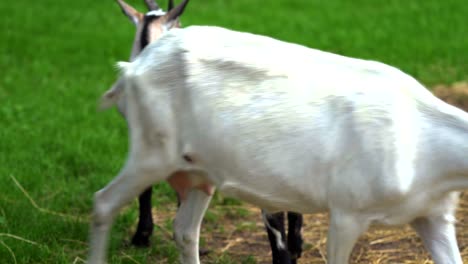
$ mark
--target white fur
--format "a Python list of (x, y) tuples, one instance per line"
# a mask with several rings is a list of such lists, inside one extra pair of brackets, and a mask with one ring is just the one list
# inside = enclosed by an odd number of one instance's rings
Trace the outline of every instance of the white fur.
[[(354, 59), (275, 40), (271, 38), (214, 27), (189, 27), (169, 31), (159, 40), (146, 48), (126, 69), (121, 78), (125, 85), (121, 96), (114, 96), (119, 103), (125, 102), (125, 112), (130, 132), (130, 151), (126, 165), (115, 180), (96, 194), (94, 217), (92, 228), (90, 263), (101, 263), (105, 261), (106, 239), (113, 217), (121, 207), (150, 185), (168, 178), (172, 173), (182, 170), (217, 187), (221, 192), (264, 208), (271, 212), (288, 210), (304, 213), (330, 211), (331, 217), (327, 248), (328, 263), (346, 263), (357, 238), (371, 225), (400, 225), (410, 223), (423, 239), (436, 263), (462, 263), (455, 236), (453, 222), (459, 191), (468, 187), (468, 114), (439, 100), (411, 77), (392, 67), (376, 62)], [(202, 192), (196, 191), (195, 197), (184, 202), (177, 215), (190, 215), (191, 221), (179, 219), (175, 228), (182, 263), (199, 263), (196, 246), (201, 218), (209, 202)], [(186, 149), (190, 149), (196, 163), (190, 165), (182, 158)]]
[(146, 13), (146, 16), (162, 16), (166, 14), (166, 12), (161, 9), (157, 9), (159, 10), (153, 10)]

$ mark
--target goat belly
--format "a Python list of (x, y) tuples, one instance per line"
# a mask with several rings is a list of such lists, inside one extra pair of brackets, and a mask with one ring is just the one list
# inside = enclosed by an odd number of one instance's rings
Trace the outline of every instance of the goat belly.
[(296, 190), (291, 190), (286, 186), (271, 185), (263, 182), (244, 184), (238, 182), (232, 181), (225, 181), (217, 186), (219, 191), (225, 195), (247, 202), (260, 207), (270, 213), (288, 210), (303, 213), (314, 213), (323, 210), (324, 208), (315, 203), (304, 203), (301, 193)]

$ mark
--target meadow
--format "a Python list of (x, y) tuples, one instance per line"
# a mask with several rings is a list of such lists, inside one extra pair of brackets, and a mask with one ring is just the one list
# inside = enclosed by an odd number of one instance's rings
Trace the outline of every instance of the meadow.
[[(117, 173), (125, 158), (127, 149), (127, 130), (125, 122), (115, 110), (97, 112), (98, 98), (116, 79), (115, 62), (128, 59), (135, 28), (122, 13), (115, 2), (90, 0), (70, 1), (47, 0), (35, 1), (0, 1), (0, 263), (84, 263), (87, 251), (88, 225), (93, 193), (104, 186)], [(274, 0), (264, 1), (242, 0), (191, 0), (182, 19), (183, 25), (213, 25), (265, 35), (348, 56), (381, 61), (397, 67), (417, 78), (429, 88), (468, 80), (468, 6), (464, 0), (393, 0), (383, 1), (361, 0)], [(153, 247), (146, 249), (136, 249), (127, 245), (135, 226), (137, 217), (137, 202), (127, 207), (117, 218), (111, 236), (110, 263), (177, 263), (177, 252), (171, 238), (172, 215), (175, 210), (175, 193), (164, 183), (156, 186), (153, 199), (159, 225), (153, 238)], [(208, 247), (218, 247), (210, 233), (235, 241), (243, 238), (236, 236), (251, 232), (263, 233), (259, 216), (256, 211), (238, 201), (217, 195), (206, 217), (202, 244)], [(219, 251), (214, 248), (213, 254), (204, 260), (208, 263), (259, 263), (268, 258), (268, 250), (246, 250), (242, 256), (233, 256), (229, 250)], [(133, 5), (144, 11), (143, 1), (127, 0)], [(309, 250), (318, 243), (306, 237)], [(237, 235), (227, 229), (228, 224), (241, 231)], [(266, 237), (256, 239), (266, 249)], [(459, 229), (460, 236), (465, 236), (468, 230)], [(165, 7), (168, 2), (160, 0), (160, 4)], [(417, 258), (414, 263), (425, 263)]]

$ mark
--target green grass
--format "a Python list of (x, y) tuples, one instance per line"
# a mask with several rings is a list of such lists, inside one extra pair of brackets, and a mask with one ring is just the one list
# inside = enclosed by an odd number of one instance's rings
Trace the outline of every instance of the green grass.
[[(34, 207), (12, 179), (16, 179), (41, 208), (87, 219), (91, 210), (92, 194), (107, 183), (118, 171), (126, 155), (127, 135), (125, 123), (115, 111), (96, 113), (97, 98), (115, 81), (114, 62), (128, 58), (134, 28), (122, 14), (114, 2), (89, 0), (71, 1), (44, 0), (40, 1), (0, 1), (0, 257), (1, 263), (14, 263), (12, 251), (18, 263), (72, 263), (77, 257), (85, 258), (87, 249), (88, 223), (40, 211)], [(384, 1), (358, 0), (354, 1), (284, 0), (257, 1), (247, 0), (192, 0), (183, 18), (183, 25), (202, 24), (217, 25), (266, 35), (345, 55), (382, 61), (398, 67), (411, 74), (429, 86), (440, 83), (449, 83), (468, 79), (468, 6), (464, 0), (433, 0), (421, 1), (394, 0)], [(146, 250), (137, 250), (124, 246), (123, 241), (128, 241), (137, 213), (134, 204), (118, 217), (111, 238), (111, 263), (131, 263), (129, 256), (142, 263), (151, 260), (167, 259), (172, 263), (177, 257), (174, 245), (161, 242), (156, 235), (153, 242), (159, 246)], [(173, 203), (175, 196), (166, 184), (157, 186), (154, 202), (160, 206)], [(230, 263), (229, 257), (224, 256), (217, 262)], [(36, 244), (5, 235), (17, 235)], [(134, 0), (138, 7), (143, 10), (141, 3)]]

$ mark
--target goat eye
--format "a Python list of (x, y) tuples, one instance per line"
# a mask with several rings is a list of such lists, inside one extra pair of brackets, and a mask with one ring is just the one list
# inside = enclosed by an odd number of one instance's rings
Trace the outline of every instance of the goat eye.
[(186, 161), (190, 163), (193, 163), (193, 160), (189, 155), (185, 154), (184, 156), (183, 154), (183, 159)]

